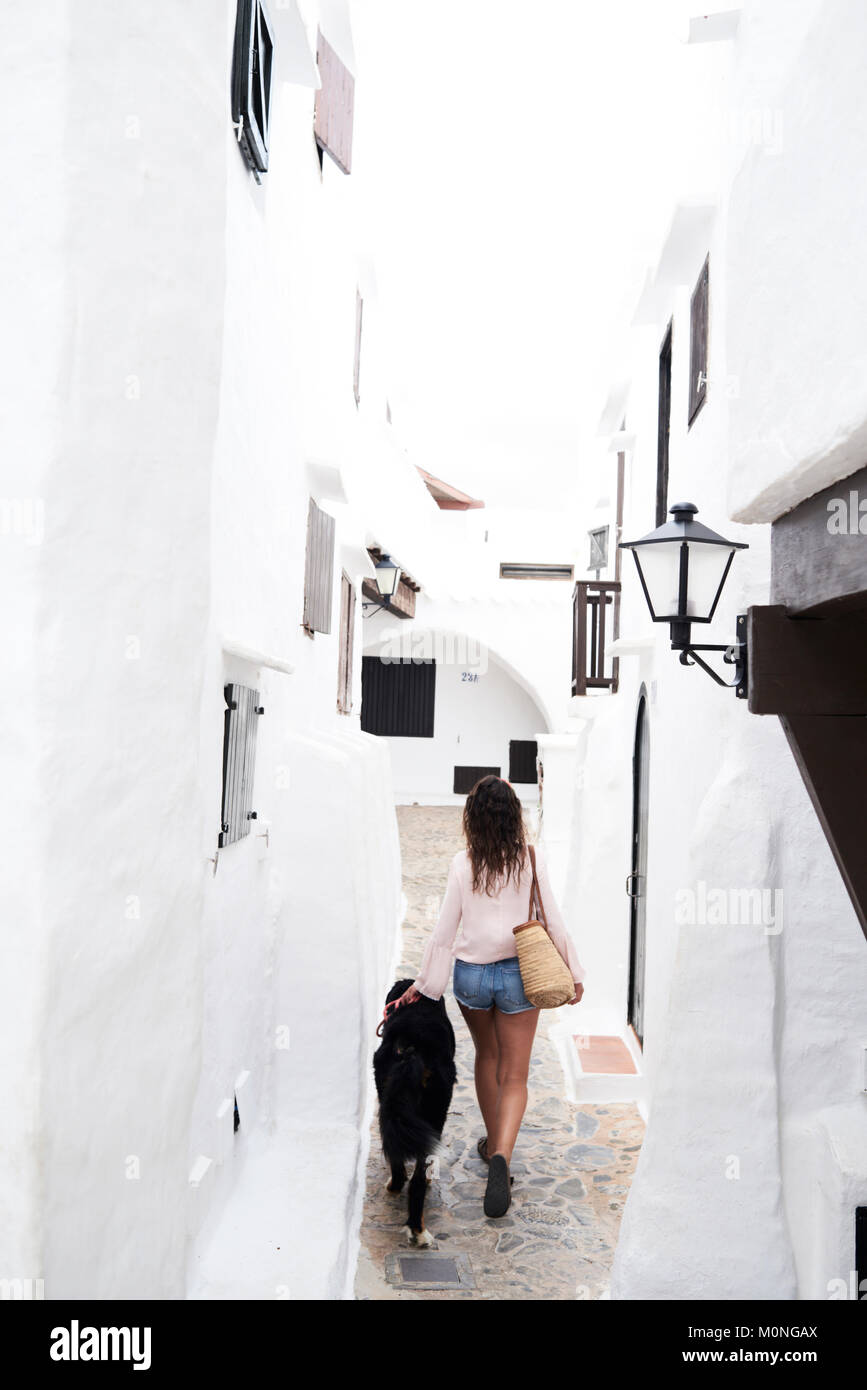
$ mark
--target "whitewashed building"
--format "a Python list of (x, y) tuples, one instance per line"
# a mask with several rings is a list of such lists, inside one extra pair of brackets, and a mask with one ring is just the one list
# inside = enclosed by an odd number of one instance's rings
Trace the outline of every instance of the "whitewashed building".
[(3, 1014), (7, 1120), (0, 1146), (0, 1275), (52, 1298), (341, 1297), (350, 1285), (372, 1090), (370, 1059), (401, 917), (400, 864), (387, 744), (361, 731), (362, 582), (375, 574), (371, 553), (394, 546), (424, 579), (431, 551), (431, 494), (387, 426), (386, 374), (373, 268), (356, 230), (352, 135), (355, 61), (347, 6), (337, 1), (198, 0), (165, 10), (97, 2), (86, 9), (58, 2), (20, 14), (0, 60), (13, 114), (0, 139), (15, 211), (0, 219), (4, 270), (2, 556), (7, 670)]
[[(561, 832), (569, 841), (565, 897), (576, 922), (588, 972), (584, 1028), (620, 1034), (637, 1060), (638, 1076), (609, 1078), (609, 1095), (638, 1096), (648, 1117), (647, 1136), (624, 1212), (611, 1289), (614, 1298), (863, 1298), (867, 1193), (867, 896), (864, 877), (865, 693), (864, 614), (867, 603), (867, 378), (864, 371), (863, 185), (853, 174), (867, 156), (863, 62), (867, 23), (858, 4), (755, 2), (693, 21), (687, 33), (705, 73), (703, 103), (689, 108), (695, 130), (709, 133), (698, 160), (672, 180), (670, 225), (621, 343), (593, 466), (593, 489), (607, 476), (611, 506), (585, 509), (587, 530), (609, 528), (611, 542), (597, 598), (619, 622), (605, 637), (604, 681), (572, 700), (578, 729), (559, 738), (556, 770)], [(665, 625), (652, 623), (630, 553), (616, 574), (614, 539), (638, 540), (681, 501), (696, 504), (701, 522), (750, 548), (736, 554), (712, 625), (692, 632), (693, 642), (734, 643), (739, 614), (750, 614), (748, 700), (716, 685), (698, 665), (681, 666)], [(600, 1095), (600, 1078), (582, 1075), (571, 1052), (577, 1099)], [(704, 657), (730, 683), (735, 673), (719, 653)]]

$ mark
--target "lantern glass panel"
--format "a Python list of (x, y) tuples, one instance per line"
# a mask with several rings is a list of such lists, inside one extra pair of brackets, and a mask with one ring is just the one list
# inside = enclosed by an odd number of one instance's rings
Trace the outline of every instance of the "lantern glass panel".
[(376, 583), (381, 594), (388, 597), (393, 596), (397, 588), (400, 574), (400, 568), (389, 563), (376, 566)]
[(733, 547), (715, 544), (703, 544), (694, 542), (689, 545), (688, 604), (688, 618), (709, 620), (713, 609), (728, 562), (734, 551)]
[(666, 620), (678, 617), (678, 602), (681, 544), (679, 540), (635, 546), (634, 553), (639, 565), (649, 594), (655, 620)]

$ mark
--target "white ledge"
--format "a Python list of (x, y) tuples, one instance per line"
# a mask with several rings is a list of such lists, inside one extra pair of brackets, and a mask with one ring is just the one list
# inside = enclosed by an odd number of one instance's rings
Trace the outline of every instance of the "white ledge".
[(223, 638), (221, 644), (223, 652), (255, 665), (271, 668), (286, 674), (294, 674), (295, 668), (292, 664), (282, 658), (268, 654), (231, 639)]
[(652, 636), (631, 638), (627, 637), (621, 637), (610, 643), (606, 644), (605, 653), (608, 656), (620, 657), (626, 655), (639, 655), (645, 651), (653, 650), (656, 642)]

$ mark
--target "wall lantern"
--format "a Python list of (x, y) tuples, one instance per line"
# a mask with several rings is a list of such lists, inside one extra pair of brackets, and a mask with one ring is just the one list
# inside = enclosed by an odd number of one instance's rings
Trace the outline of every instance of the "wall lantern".
[[(718, 684), (734, 688), (739, 699), (747, 696), (746, 614), (738, 617), (738, 641), (732, 646), (695, 644), (691, 640), (691, 624), (712, 622), (736, 550), (748, 548), (747, 544), (730, 541), (695, 520), (698, 508), (690, 502), (671, 507), (672, 519), (636, 542), (620, 542), (619, 548), (632, 550), (641, 584), (653, 622), (669, 622), (672, 649), (679, 651), (682, 665), (699, 664)], [(735, 680), (727, 683), (698, 655), (699, 651), (721, 651), (725, 662), (736, 666)]]
[(379, 602), (371, 600), (361, 606), (365, 607), (389, 609), (391, 600), (397, 592), (402, 572), (400, 567), (388, 555), (382, 554), (375, 563), (375, 582), (378, 593), (381, 597)]

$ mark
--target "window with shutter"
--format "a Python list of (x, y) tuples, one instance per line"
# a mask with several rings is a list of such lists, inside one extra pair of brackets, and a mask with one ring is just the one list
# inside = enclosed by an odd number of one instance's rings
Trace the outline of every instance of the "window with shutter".
[(506, 579), (528, 580), (532, 579), (547, 580), (573, 580), (573, 566), (541, 563), (537, 564), (501, 562), (499, 572), (499, 578)]
[(316, 632), (330, 634), (331, 626), (335, 533), (335, 519), (318, 507), (311, 497), (309, 504), (305, 572), (303, 627), (310, 637)]
[(380, 736), (419, 737), (433, 738), (434, 734), (436, 667), (434, 660), (416, 661), (412, 659), (385, 661), (375, 656), (365, 656), (362, 660), (362, 690), (361, 727), (363, 731)]
[(261, 174), (268, 170), (271, 90), (273, 61), (273, 35), (263, 0), (238, 0), (233, 55), (232, 82), (232, 117), (241, 151), (257, 182), (261, 182)]
[(316, 91), (314, 110), (314, 133), (321, 160), (323, 152), (327, 152), (344, 174), (351, 172), (354, 101), (354, 78), (320, 31), (317, 43), (317, 63), (319, 68), (321, 87)]
[(690, 311), (690, 375), (688, 425), (691, 426), (706, 398), (707, 390), (709, 307), (709, 256), (705, 262), (692, 296)]
[(667, 519), (671, 401), (672, 371), (672, 339), (673, 323), (670, 321), (660, 352), (659, 365), (658, 417), (657, 477), (656, 496), (656, 526), (662, 525)]
[(590, 562), (588, 568), (597, 571), (608, 566), (608, 542), (609, 528), (606, 526), (589, 532), (590, 546)]
[(258, 719), (265, 711), (259, 704), (259, 693), (255, 689), (236, 684), (227, 684), (224, 688), (226, 707), (224, 722), (221, 828), (217, 844), (223, 847), (248, 835), (252, 820), (256, 819), (253, 803), (256, 740)]
[(535, 784), (537, 780), (537, 742), (533, 740), (511, 740), (509, 746), (509, 775), (508, 779), (510, 783), (530, 783)]
[(339, 656), (337, 709), (341, 713), (350, 713), (352, 706), (352, 686), (354, 630), (356, 597), (354, 587), (348, 575), (343, 571), (341, 579), (340, 647)]

